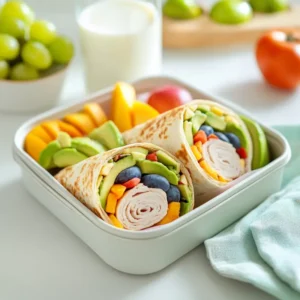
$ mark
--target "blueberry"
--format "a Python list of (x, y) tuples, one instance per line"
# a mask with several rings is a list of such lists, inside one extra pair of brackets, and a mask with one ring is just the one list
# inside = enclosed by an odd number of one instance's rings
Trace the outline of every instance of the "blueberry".
[(206, 134), (208, 137), (209, 135), (214, 133), (214, 129), (210, 126), (206, 125), (202, 125), (199, 130), (203, 130)]
[(167, 192), (167, 198), (168, 202), (180, 202), (180, 192), (177, 186), (171, 185), (170, 186), (170, 187)]
[(170, 184), (166, 178), (162, 176), (154, 174), (149, 174), (147, 175), (143, 175), (142, 180), (141, 180), (144, 185), (150, 188), (157, 188), (161, 189), (166, 192), (169, 190), (170, 186)]
[(223, 133), (219, 132), (215, 132), (214, 134), (221, 140), (225, 142), (231, 143), (230, 142), (227, 136)]
[(237, 149), (241, 147), (241, 143), (239, 137), (232, 133), (226, 133), (227, 138), (228, 138), (230, 143)]
[(122, 184), (134, 178), (141, 178), (141, 172), (139, 168), (135, 166), (125, 169), (119, 173), (115, 181), (116, 184)]

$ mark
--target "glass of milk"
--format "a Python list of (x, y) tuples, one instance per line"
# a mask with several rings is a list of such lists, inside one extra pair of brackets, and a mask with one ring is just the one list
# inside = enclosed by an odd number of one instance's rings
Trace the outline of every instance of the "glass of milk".
[(77, 0), (79, 4), (77, 7), (77, 21), (79, 30), (81, 50), (85, 76), (85, 85), (88, 93), (94, 92), (102, 88), (113, 85), (118, 81), (131, 81), (142, 77), (160, 74), (162, 62), (162, 42), (161, 11), (160, 0)]

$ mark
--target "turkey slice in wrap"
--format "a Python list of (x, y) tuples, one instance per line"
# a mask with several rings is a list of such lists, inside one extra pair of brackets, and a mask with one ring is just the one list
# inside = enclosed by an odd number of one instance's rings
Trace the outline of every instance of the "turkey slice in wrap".
[(120, 228), (137, 231), (159, 225), (167, 224), (192, 210), (194, 206), (194, 191), (190, 175), (185, 167), (173, 156), (161, 148), (149, 143), (137, 143), (117, 148), (89, 158), (75, 165), (66, 168), (59, 172), (55, 177), (63, 186), (79, 200), (103, 220)]
[(229, 184), (251, 170), (252, 152), (252, 141), (247, 128), (241, 119), (236, 113), (224, 106), (212, 101), (206, 100), (195, 100), (187, 104), (166, 112), (149, 121), (123, 133), (123, 136), (126, 143), (142, 142), (148, 141), (164, 148), (180, 160), (190, 172), (193, 181), (195, 192), (195, 207), (202, 204), (223, 191)]

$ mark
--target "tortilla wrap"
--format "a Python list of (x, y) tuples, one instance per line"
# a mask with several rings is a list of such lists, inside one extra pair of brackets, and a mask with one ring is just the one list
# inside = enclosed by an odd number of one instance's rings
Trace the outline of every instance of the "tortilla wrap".
[(209, 175), (200, 165), (195, 157), (187, 140), (183, 127), (184, 118), (186, 110), (194, 108), (203, 105), (220, 108), (226, 115), (234, 118), (245, 134), (249, 146), (247, 159), (245, 159), (244, 173), (239, 173), (237, 163), (240, 159), (236, 152), (235, 148), (229, 143), (224, 142), (220, 140), (211, 140), (203, 145), (202, 154), (206, 160), (217, 172), (225, 177), (235, 178), (236, 180), (251, 170), (252, 152), (252, 141), (247, 128), (238, 115), (231, 110), (215, 102), (207, 100), (194, 100), (187, 104), (176, 108), (172, 110), (168, 111), (149, 121), (123, 133), (123, 136), (126, 143), (144, 142), (146, 141), (152, 143), (161, 147), (172, 154), (181, 161), (188, 170), (192, 177), (195, 193), (195, 207), (199, 206), (225, 190), (227, 186), (231, 186), (234, 180), (229, 183), (216, 180)]
[[(180, 164), (180, 174), (184, 175), (191, 193), (190, 203), (182, 203), (179, 205), (186, 205), (186, 210), (189, 211), (193, 209), (194, 205), (194, 192), (191, 178), (189, 173), (185, 167), (181, 164), (179, 160), (161, 148), (152, 144), (146, 143), (137, 143), (110, 150), (101, 154), (89, 158), (75, 165), (66, 168), (60, 171), (55, 177), (66, 189), (105, 222), (112, 224), (111, 219), (105, 209), (101, 204), (99, 193), (101, 193), (100, 184), (104, 177), (100, 175), (103, 167), (120, 155), (125, 155), (124, 150), (138, 147), (146, 149), (150, 151), (156, 151), (160, 150)], [(154, 225), (160, 221), (166, 216), (168, 209), (168, 204), (166, 192), (158, 188), (151, 188), (140, 183), (132, 189), (128, 189), (122, 198), (118, 202), (115, 215), (125, 228), (129, 230), (140, 230), (148, 228)]]

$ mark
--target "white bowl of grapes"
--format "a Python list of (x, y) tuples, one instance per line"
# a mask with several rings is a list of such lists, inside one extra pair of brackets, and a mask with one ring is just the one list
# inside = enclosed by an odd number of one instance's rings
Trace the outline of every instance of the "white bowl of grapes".
[(8, 0), (4, 4), (0, 5), (0, 110), (10, 112), (39, 112), (50, 108), (58, 104), (63, 87), (67, 71), (74, 55), (74, 47), (72, 41), (66, 36), (59, 33), (53, 23), (47, 20), (38, 19), (33, 10), (23, 1)]

